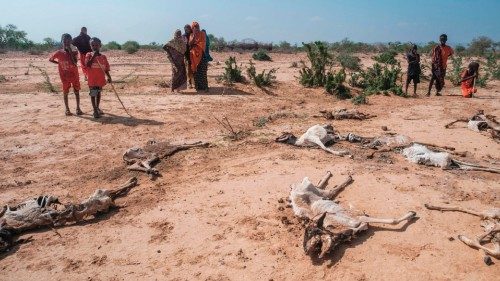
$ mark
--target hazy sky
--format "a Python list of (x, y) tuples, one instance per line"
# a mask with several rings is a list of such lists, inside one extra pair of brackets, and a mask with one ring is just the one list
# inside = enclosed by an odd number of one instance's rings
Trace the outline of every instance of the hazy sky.
[(347, 37), (354, 41), (373, 42), (402, 41), (420, 42), (437, 41), (439, 34), (448, 33), (450, 43), (468, 43), (472, 38), (482, 35), (489, 36), (496, 41), (500, 41), (500, 0), (415, 0), (411, 1), (393, 0), (248, 0), (107, 0), (0, 0), (0, 25), (13, 24), (27, 32), (30, 39), (40, 41), (47, 36), (59, 40), (61, 34), (67, 32), (77, 36), (80, 26), (88, 26), (90, 36), (100, 37), (104, 42), (134, 40), (144, 43), (166, 41), (176, 28), (180, 28), (196, 19), (204, 29), (217, 36), (223, 36), (226, 40), (252, 38), (259, 41), (270, 42), (288, 41), (294, 43), (316, 40), (337, 41)]

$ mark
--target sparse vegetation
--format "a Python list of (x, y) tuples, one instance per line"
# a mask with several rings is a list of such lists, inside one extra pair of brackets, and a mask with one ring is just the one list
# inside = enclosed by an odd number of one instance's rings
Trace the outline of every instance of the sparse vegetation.
[(374, 60), (380, 63), (393, 65), (397, 64), (397, 61), (395, 57), (398, 54), (394, 51), (385, 51), (380, 54), (376, 56), (373, 57)]
[(455, 85), (459, 85), (461, 80), (462, 66), (463, 62), (463, 58), (460, 56), (452, 56), (451, 59), (452, 63), (452, 67), (451, 72), (448, 72), (449, 76), (449, 80)]
[(274, 82), (275, 84), (276, 78), (275, 74), (277, 70), (277, 69), (273, 68), (266, 72), (266, 70), (262, 70), (262, 72), (258, 74), (257, 75), (256, 69), (254, 63), (250, 60), (249, 64), (250, 64), (248, 68), (247, 69), (247, 74), (250, 80), (258, 87), (262, 87), (271, 86)]
[(129, 54), (132, 54), (137, 52), (140, 48), (140, 46), (138, 42), (134, 41), (127, 41), (121, 46), (124, 51)]
[(7, 80), (5, 76), (4, 75), (0, 75), (0, 83), (6, 82)]
[(261, 128), (265, 126), (269, 120), (266, 116), (261, 116), (256, 119), (258, 120), (255, 120), (254, 125), (255, 126)]
[(361, 93), (361, 94), (356, 96), (351, 99), (351, 102), (356, 105), (365, 104), (367, 104), (368, 103), (367, 96), (365, 93)]
[(262, 50), (259, 50), (255, 53), (252, 56), (253, 59), (259, 61), (272, 61), (271, 57), (268, 55), (266, 51), (261, 49)]
[(347, 53), (340, 53), (337, 57), (337, 61), (339, 62), (342, 67), (347, 69), (357, 71), (361, 69), (361, 65), (360, 64), (361, 60), (357, 57)]
[(386, 94), (392, 93), (400, 96), (404, 96), (404, 93), (400, 84), (398, 84), (401, 74), (401, 68), (399, 64), (391, 65), (375, 63), (372, 67), (370, 67), (365, 71), (361, 71), (358, 73), (351, 75), (350, 84), (355, 85), (362, 88), (364, 93), (368, 95), (381, 93)]
[(345, 80), (346, 78), (346, 74), (344, 69), (339, 70), (341, 71), (335, 72), (329, 72), (327, 75), (325, 85), (325, 89), (327, 93), (334, 95), (338, 98), (341, 99), (347, 99), (351, 98), (350, 90), (344, 85)]
[(300, 75), (299, 80), (300, 84), (306, 87), (321, 87), (325, 85), (327, 72), (327, 67), (330, 68), (332, 64), (333, 60), (333, 56), (328, 52), (328, 49), (325, 43), (318, 41), (312, 43), (303, 43), (307, 53), (308, 58), (311, 64), (311, 67), (309, 67), (304, 64), (300, 71)]
[(235, 82), (237, 82), (241, 83), (245, 81), (244, 77), (242, 75), (241, 70), (238, 66), (235, 57), (230, 56), (225, 62), (224, 74), (219, 79), (229, 84), (231, 84)]
[(24, 74), (28, 75), (29, 73), (29, 68), (34, 68), (40, 71), (45, 81), (44, 80), (43, 85), (44, 89), (52, 93), (57, 93), (57, 92), (55, 88), (51, 82), (50, 78), (46, 70), (38, 66), (32, 65), (34, 64), (29, 64), (27, 72)]
[(111, 41), (105, 45), (103, 46), (108, 50), (121, 50), (122, 48), (122, 46), (118, 43), (115, 41)]

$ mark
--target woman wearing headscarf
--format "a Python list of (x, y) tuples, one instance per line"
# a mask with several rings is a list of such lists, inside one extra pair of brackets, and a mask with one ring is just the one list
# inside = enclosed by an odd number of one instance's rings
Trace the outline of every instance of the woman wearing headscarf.
[(207, 74), (208, 61), (204, 57), (205, 50), (206, 46), (206, 38), (205, 33), (202, 32), (198, 23), (193, 21), (192, 26), (192, 32), (189, 43), (190, 48), (190, 52), (191, 68), (194, 74), (195, 85), (195, 89), (198, 90), (208, 91), (208, 82), (206, 78)]
[(178, 91), (186, 89), (187, 80), (185, 63), (184, 61), (184, 57), (186, 50), (186, 44), (182, 38), (182, 34), (180, 30), (176, 30), (172, 39), (163, 46), (163, 48), (167, 53), (168, 59), (170, 60), (172, 67), (172, 77), (171, 88), (172, 92)]

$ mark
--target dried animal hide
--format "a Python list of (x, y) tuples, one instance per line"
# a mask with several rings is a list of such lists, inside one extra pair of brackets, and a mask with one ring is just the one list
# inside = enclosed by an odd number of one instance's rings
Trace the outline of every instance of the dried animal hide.
[(71, 223), (83, 221), (100, 213), (107, 212), (110, 208), (114, 206), (114, 201), (117, 197), (124, 196), (133, 187), (137, 185), (137, 178), (132, 178), (121, 186), (113, 190), (97, 189), (88, 199), (76, 204), (68, 204), (62, 205), (56, 196), (42, 196), (28, 200), (16, 206), (5, 206), (0, 213), (0, 252), (4, 251), (11, 247), (15, 242), (13, 237), (27, 231), (39, 228), (62, 226)]

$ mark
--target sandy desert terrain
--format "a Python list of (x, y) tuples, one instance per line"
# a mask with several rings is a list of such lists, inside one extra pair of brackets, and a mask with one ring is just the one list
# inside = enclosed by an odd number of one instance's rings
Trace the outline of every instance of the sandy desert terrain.
[[(408, 163), (401, 155), (391, 152), (376, 154), (372, 160), (366, 157), (371, 151), (349, 143), (334, 144), (352, 152), (353, 158), (333, 156), (318, 149), (298, 148), (273, 142), (284, 130), (300, 134), (314, 124), (330, 123), (341, 133), (351, 132), (364, 136), (383, 135), (382, 126), (418, 141), (455, 147), (457, 151), (467, 151), (466, 161), (498, 166), (500, 162), (499, 145), (486, 134), (473, 132), (460, 123), (452, 129), (445, 129), (444, 125), (458, 118), (471, 116), (479, 109), (500, 117), (500, 83), (494, 80), (473, 99), (463, 99), (458, 88), (448, 84), (442, 97), (423, 98), (427, 81), (420, 84), (418, 98), (377, 95), (369, 97), (369, 104), (357, 106), (324, 93), (324, 89), (305, 89), (297, 83), (298, 68), (291, 68), (291, 63), (306, 58), (305, 54), (271, 54), (274, 62), (256, 62), (257, 70), (278, 66), (277, 85), (265, 92), (249, 84), (236, 84), (232, 89), (217, 83), (215, 77), (223, 72), (224, 60), (235, 54), (239, 62), (247, 63), (252, 54), (213, 53), (214, 61), (209, 68), (210, 93), (196, 94), (193, 90), (177, 96), (161, 85), (170, 80), (171, 70), (162, 52), (142, 51), (133, 55), (116, 52), (107, 52), (117, 89), (134, 118), (127, 117), (108, 86), (102, 100), (103, 118), (94, 121), (87, 89), (82, 79), (82, 109), (86, 115), (65, 117), (56, 65), (48, 63), (48, 54), (37, 56), (13, 52), (0, 55), (0, 73), (8, 79), (0, 84), (0, 205), (13, 204), (44, 194), (56, 195), (64, 202), (81, 201), (96, 189), (115, 187), (135, 175), (141, 183), (117, 202), (120, 208), (86, 223), (28, 233), (21, 237), (33, 236), (33, 240), (0, 255), (0, 280), (342, 280), (496, 280), (500, 274), (499, 260), (489, 267), (484, 264), (480, 252), (466, 246), (456, 238), (459, 233), (473, 236), (482, 232), (479, 218), (459, 213), (442, 213), (424, 208), (426, 202), (448, 202), (480, 210), (500, 206), (500, 178), (497, 173), (450, 171)], [(342, 205), (350, 204), (372, 216), (395, 217), (413, 209), (419, 218), (405, 225), (372, 228), (338, 249), (322, 262), (312, 261), (302, 250), (303, 228), (286, 204), (278, 202), (289, 197), (290, 185), (308, 176), (316, 183), (328, 170), (334, 174), (330, 186), (342, 182), (349, 173), (355, 180), (338, 198)], [(209, 148), (182, 151), (157, 164), (162, 176), (153, 182), (144, 174), (127, 171), (121, 155), (127, 148), (143, 145), (151, 139), (176, 143), (203, 141), (212, 143)], [(319, 110), (352, 107), (378, 117), (363, 121), (352, 120), (330, 121), (319, 116)], [(234, 128), (247, 132), (247, 137), (237, 141), (230, 141), (214, 117), (227, 116)], [(59, 94), (48, 93), (43, 87), (43, 77), (36, 68), (24, 75), (30, 63), (46, 69)], [(260, 117), (272, 117), (263, 127), (254, 126)], [(361, 55), (364, 66), (372, 63), (369, 55)], [(74, 113), (74, 96), (70, 95), (70, 107)]]

